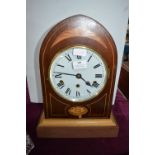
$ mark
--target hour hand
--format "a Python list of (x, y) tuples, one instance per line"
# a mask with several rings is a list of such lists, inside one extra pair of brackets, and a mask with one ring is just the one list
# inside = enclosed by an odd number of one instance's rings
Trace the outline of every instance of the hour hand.
[(85, 85), (91, 86), (92, 88), (92, 86), (89, 81), (84, 82), (87, 84)]
[(81, 78), (85, 83), (86, 85), (91, 86), (92, 86), (89, 81), (86, 81), (82, 76)]

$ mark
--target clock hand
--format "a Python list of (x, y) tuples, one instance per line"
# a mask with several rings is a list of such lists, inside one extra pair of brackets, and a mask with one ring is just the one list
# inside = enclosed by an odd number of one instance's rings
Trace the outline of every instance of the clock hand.
[(86, 85), (91, 86), (90, 82), (85, 80), (81, 75), (81, 79), (85, 82)]
[(60, 72), (53, 72), (55, 73), (67, 75), (76, 76), (75, 74), (66, 73)]
[(53, 72), (56, 73), (61, 74), (74, 76), (79, 79), (82, 79), (85, 83), (86, 85), (91, 86), (92, 86), (89, 81), (87, 81), (83, 78), (81, 74), (77, 73), (79, 74), (73, 74), (60, 72)]
[(86, 81), (86, 85), (93, 87), (92, 86), (89, 81)]

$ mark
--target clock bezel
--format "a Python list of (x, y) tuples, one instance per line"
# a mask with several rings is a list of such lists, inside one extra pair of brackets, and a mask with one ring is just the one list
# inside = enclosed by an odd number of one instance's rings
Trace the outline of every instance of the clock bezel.
[[(78, 106), (78, 103), (83, 103), (89, 101), (90, 101), (100, 95), (101, 93), (104, 89), (107, 83), (110, 70), (109, 71), (107, 63), (106, 61), (102, 56), (100, 53), (93, 49), (85, 45), (84, 45), (76, 44), (78, 45), (68, 46), (60, 50), (57, 51), (59, 52), (55, 51), (55, 54), (51, 60), (48, 70), (48, 79), (51, 87), (58, 96), (67, 101), (66, 102), (66, 103), (71, 102), (76, 104), (76, 102)], [(93, 95), (88, 99), (84, 100), (81, 100), (77, 101), (79, 100), (74, 101), (70, 99), (65, 98), (64, 96), (57, 92), (56, 88), (53, 86), (52, 81), (50, 77), (51, 70), (53, 62), (54, 62), (55, 58), (57, 58), (57, 56), (69, 49), (71, 49), (72, 48), (82, 48), (90, 50), (90, 51), (95, 53), (102, 61), (104, 63), (106, 72), (105, 83), (103, 87), (98, 92)]]

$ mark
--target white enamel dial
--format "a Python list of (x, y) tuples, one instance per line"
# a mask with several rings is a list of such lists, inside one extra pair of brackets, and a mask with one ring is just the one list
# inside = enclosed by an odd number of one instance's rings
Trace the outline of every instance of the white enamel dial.
[(75, 46), (62, 51), (57, 54), (53, 59), (50, 66), (49, 71), (49, 76), (51, 85), (54, 89), (57, 94), (63, 98), (70, 101), (75, 102), (81, 102), (89, 100), (97, 96), (103, 89), (106, 83), (107, 77), (107, 68), (105, 62), (101, 57), (101, 56), (94, 51), (85, 47), (81, 47)]

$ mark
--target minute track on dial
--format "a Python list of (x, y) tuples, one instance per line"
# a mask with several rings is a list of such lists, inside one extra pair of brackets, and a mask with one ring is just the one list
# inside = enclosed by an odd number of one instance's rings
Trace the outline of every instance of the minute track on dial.
[[(89, 100), (96, 97), (101, 92), (104, 87), (106, 80), (107, 74), (106, 65), (105, 63), (100, 56), (94, 50), (94, 52), (88, 49), (87, 50), (86, 54), (84, 55), (81, 54), (80, 47), (77, 47), (77, 53), (72, 50), (73, 48), (66, 49), (63, 51), (57, 56), (55, 58), (51, 63), (50, 71), (50, 75), (51, 79), (50, 81), (54, 89), (59, 96), (64, 98), (72, 102), (81, 102)], [(64, 83), (64, 87), (57, 86), (61, 79)], [(70, 60), (71, 57), (71, 62)]]

